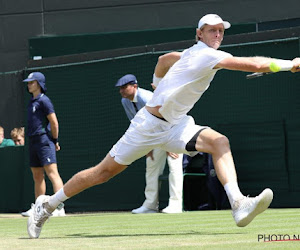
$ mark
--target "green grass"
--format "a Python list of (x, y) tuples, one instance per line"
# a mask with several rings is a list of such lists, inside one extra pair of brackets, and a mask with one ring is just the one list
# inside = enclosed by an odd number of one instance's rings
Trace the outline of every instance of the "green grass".
[(229, 210), (213, 211), (185, 212), (181, 214), (146, 214), (134, 215), (128, 212), (120, 213), (102, 213), (74, 215), (70, 214), (65, 217), (55, 217), (45, 224), (39, 239), (28, 239), (26, 227), (27, 219), (15, 214), (0, 214), (0, 249), (260, 249), (300, 249), (300, 241), (292, 241), (270, 242), (258, 241), (258, 235), (277, 235), (279, 240), (279, 235), (300, 236), (300, 209), (269, 209), (244, 228), (238, 228), (235, 224)]

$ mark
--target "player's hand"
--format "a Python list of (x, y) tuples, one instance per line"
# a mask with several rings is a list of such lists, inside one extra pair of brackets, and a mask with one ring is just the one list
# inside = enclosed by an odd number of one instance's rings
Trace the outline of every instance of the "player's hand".
[(294, 65), (294, 66), (291, 70), (291, 72), (295, 73), (296, 72), (300, 72), (300, 58), (296, 58), (292, 60), (292, 61)]
[(153, 154), (153, 150), (151, 150), (147, 155), (146, 153), (146, 158), (149, 157), (151, 157), (152, 162), (154, 159)]
[(174, 159), (176, 159), (180, 156), (178, 154), (171, 152), (167, 152), (167, 155), (173, 158)]
[(156, 87), (152, 82), (151, 85), (154, 91), (156, 88)]
[(55, 145), (56, 151), (60, 151), (60, 146), (58, 141)]

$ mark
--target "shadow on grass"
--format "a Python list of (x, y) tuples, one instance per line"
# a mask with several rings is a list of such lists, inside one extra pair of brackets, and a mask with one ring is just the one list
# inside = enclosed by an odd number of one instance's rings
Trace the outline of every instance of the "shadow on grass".
[[(192, 232), (172, 233), (156, 233), (136, 234), (110, 234), (104, 235), (106, 234), (100, 235), (93, 235), (85, 233), (76, 234), (72, 234), (59, 237), (42, 237), (38, 239), (41, 240), (58, 239), (67, 238), (103, 238), (124, 237), (147, 237), (168, 236), (174, 236), (178, 235), (182, 236), (183, 235), (193, 235), (206, 236), (227, 235), (238, 235), (247, 234), (247, 232), (226, 233), (218, 232), (202, 232), (190, 231)], [(18, 239), (25, 239), (30, 240), (32, 239), (28, 238), (23, 237)]]
[(170, 236), (181, 235), (179, 236), (186, 235), (204, 235), (208, 236), (221, 235), (234, 235), (247, 234), (247, 232), (231, 233), (225, 233), (219, 232), (221, 233), (216, 232), (210, 233), (212, 232), (200, 232), (192, 231), (192, 232), (172, 233), (157, 233), (137, 234), (119, 234), (113, 235), (115, 234), (105, 235), (91, 235), (83, 233), (77, 234), (73, 234), (67, 235), (64, 237), (71, 238), (101, 238), (120, 237), (134, 237), (145, 236), (149, 237), (154, 236), (154, 237), (161, 236)]

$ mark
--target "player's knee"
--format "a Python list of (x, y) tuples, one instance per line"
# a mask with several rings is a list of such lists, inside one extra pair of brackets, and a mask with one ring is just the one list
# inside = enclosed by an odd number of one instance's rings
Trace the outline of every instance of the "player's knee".
[(212, 145), (213, 143), (213, 147), (215, 150), (219, 150), (222, 149), (223, 150), (227, 148), (231, 148), (230, 147), (229, 139), (225, 136), (221, 134), (221, 135), (218, 136), (218, 137), (213, 140)]
[(93, 175), (94, 176), (93, 181), (95, 186), (96, 185), (101, 184), (107, 182), (114, 176), (112, 171), (109, 171), (111, 170), (104, 168), (106, 169), (102, 168), (101, 170), (95, 169), (96, 170)]

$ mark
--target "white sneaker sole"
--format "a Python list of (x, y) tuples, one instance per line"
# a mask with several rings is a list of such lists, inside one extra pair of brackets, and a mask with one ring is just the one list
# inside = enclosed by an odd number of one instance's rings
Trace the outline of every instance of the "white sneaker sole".
[[(27, 231), (30, 238), (34, 239), (39, 238), (42, 228), (43, 227), (38, 227), (36, 226), (36, 222), (34, 218), (34, 214), (36, 209), (38, 209), (38, 208), (37, 204), (45, 202), (46, 195), (42, 195), (38, 197), (36, 201), (33, 213), (30, 215), (27, 221)], [(48, 218), (51, 216), (47, 217)]]
[(244, 227), (248, 225), (257, 215), (263, 212), (268, 208), (272, 201), (273, 197), (273, 193), (271, 189), (268, 188), (264, 190), (260, 195), (262, 197), (258, 203), (256, 207), (254, 207), (252, 211), (250, 211), (246, 217), (240, 220), (235, 224), (240, 227)]
[(35, 239), (39, 237), (41, 230), (37, 233), (36, 230), (32, 229), (35, 227), (32, 227), (33, 223), (32, 222), (32, 218), (33, 220), (32, 216), (30, 216), (27, 221), (27, 230), (28, 234), (31, 239)]
[(26, 212), (23, 212), (20, 214), (24, 217), (30, 217), (30, 214)]
[(158, 211), (152, 210), (151, 211), (149, 210), (141, 212), (132, 211), (132, 214), (143, 214), (154, 213), (158, 213)]
[(164, 209), (160, 212), (167, 214), (175, 214), (182, 213), (182, 210), (172, 210)]

